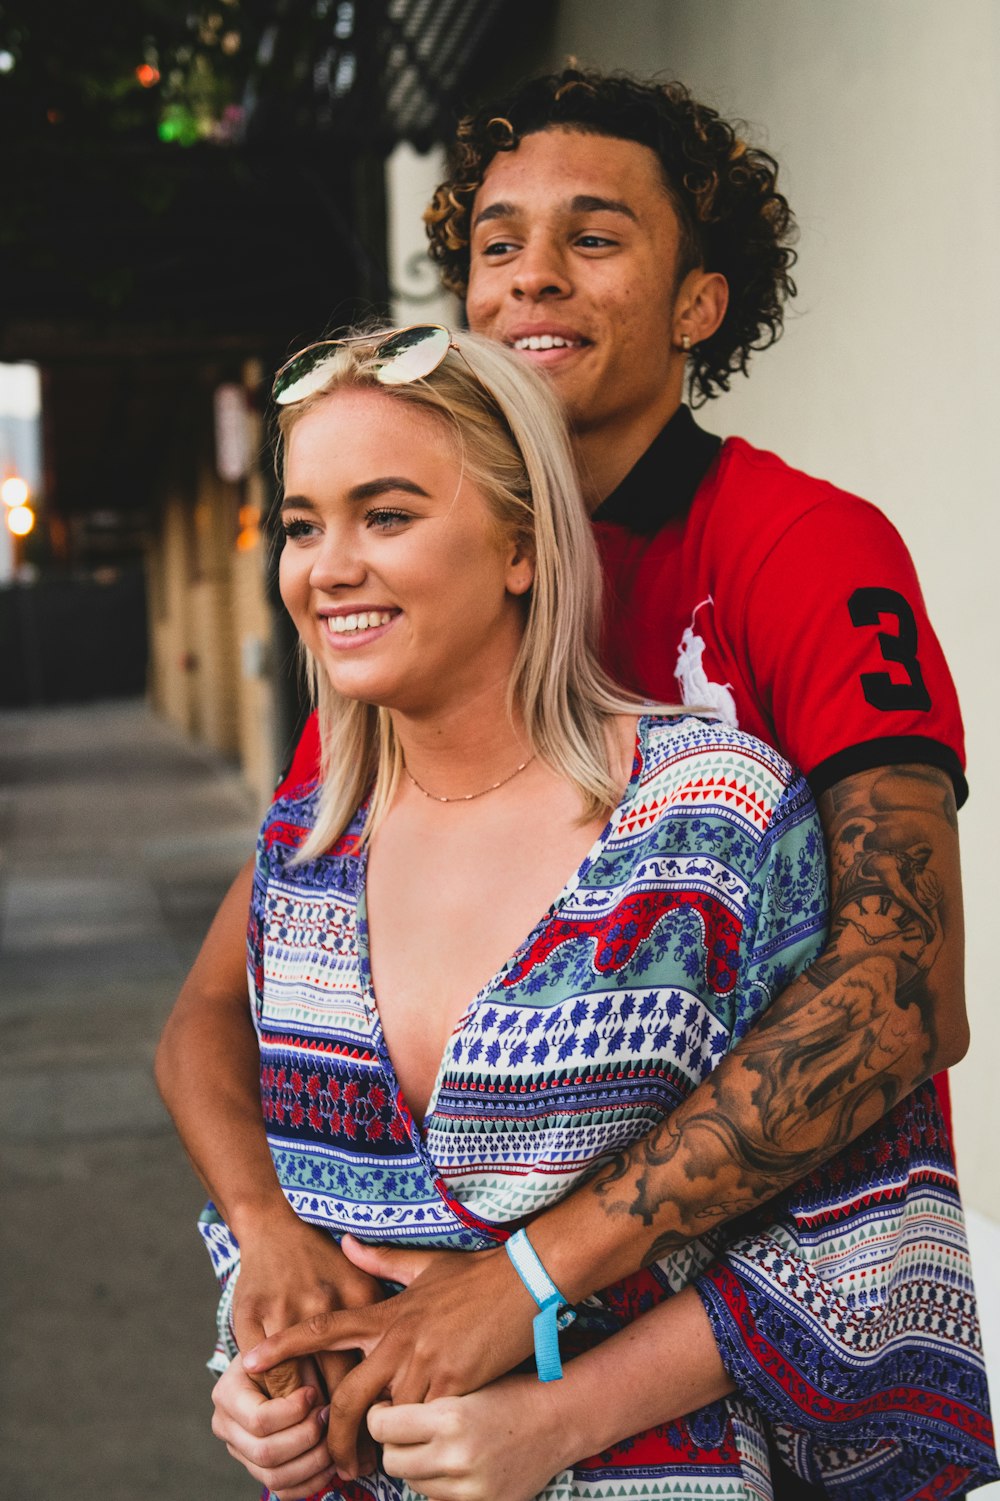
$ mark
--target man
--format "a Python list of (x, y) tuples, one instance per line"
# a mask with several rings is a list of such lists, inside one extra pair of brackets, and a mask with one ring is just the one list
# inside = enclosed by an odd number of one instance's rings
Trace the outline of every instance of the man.
[[(655, 698), (708, 705), (779, 748), (806, 772), (817, 796), (831, 854), (832, 920), (829, 947), (668, 1123), (605, 1168), (573, 1197), (531, 1223), (531, 1243), (551, 1278), (570, 1303), (769, 1198), (848, 1144), (930, 1074), (957, 1061), (967, 1048), (955, 804), (964, 798), (961, 726), (953, 686), (926, 617), (912, 565), (893, 528), (872, 508), (734, 439), (723, 445), (698, 429), (681, 401), (685, 378), (703, 399), (718, 393), (778, 332), (791, 283), (790, 211), (775, 186), (775, 164), (682, 90), (570, 72), (534, 82), (460, 126), (451, 175), (428, 212), (432, 251), (448, 284), (464, 295), (471, 328), (507, 343), (546, 371), (565, 401), (608, 578), (607, 663), (617, 678)], [(351, 1317), (326, 1311), (373, 1300), (374, 1290), (321, 1233), (296, 1220), (278, 1190), (259, 1116), (256, 1048), (244, 1001), (242, 930), (251, 881), (247, 868), (227, 896), (162, 1041), (157, 1073), (193, 1160), (243, 1249), (234, 1325), (240, 1347), (307, 1316), (331, 1393), (343, 1369), (328, 1349), (335, 1338), (372, 1353), (334, 1392), (331, 1436), (348, 1456), (357, 1420), (385, 1387), (399, 1403), (472, 1388), (530, 1354), (533, 1306), (502, 1249), (435, 1263), (398, 1298)], [(213, 1060), (224, 1053), (245, 1063), (245, 1087), (213, 1098)], [(402, 1252), (360, 1257), (371, 1272), (407, 1280), (414, 1270)], [(315, 773), (315, 736), (301, 747), (286, 788)], [(240, 1447), (233, 1414), (222, 1413), (216, 1430)], [(311, 1341), (293, 1337), (273, 1349), (296, 1354)]]

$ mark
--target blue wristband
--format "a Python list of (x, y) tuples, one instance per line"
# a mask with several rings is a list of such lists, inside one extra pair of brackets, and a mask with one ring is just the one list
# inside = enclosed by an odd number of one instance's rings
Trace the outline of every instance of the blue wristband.
[[(561, 1379), (563, 1373), (558, 1343), (558, 1330), (568, 1325), (575, 1316), (566, 1306), (566, 1301), (549, 1276), (527, 1237), (526, 1231), (522, 1229), (509, 1238), (505, 1244), (508, 1256), (523, 1284), (539, 1308), (539, 1312), (533, 1319), (534, 1346), (537, 1373), (540, 1381), (547, 1382)], [(561, 1316), (560, 1309), (566, 1310)]]

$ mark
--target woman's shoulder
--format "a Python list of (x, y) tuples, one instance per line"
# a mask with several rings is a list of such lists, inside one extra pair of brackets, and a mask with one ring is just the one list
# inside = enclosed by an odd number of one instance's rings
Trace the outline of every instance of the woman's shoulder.
[(778, 806), (790, 800), (811, 811), (812, 796), (802, 775), (773, 747), (758, 738), (717, 719), (683, 712), (675, 714), (649, 713), (640, 718), (633, 789), (640, 805), (677, 808), (689, 807), (692, 812), (718, 810), (747, 818), (754, 827), (766, 829)]
[(284, 792), (280, 790), (266, 812), (258, 838), (258, 863), (265, 866), (269, 877), (291, 870), (299, 883), (312, 884), (331, 860), (355, 859), (360, 854), (363, 813), (360, 808), (349, 825), (322, 856), (297, 865), (293, 862), (315, 827), (319, 808), (320, 789), (314, 782)]

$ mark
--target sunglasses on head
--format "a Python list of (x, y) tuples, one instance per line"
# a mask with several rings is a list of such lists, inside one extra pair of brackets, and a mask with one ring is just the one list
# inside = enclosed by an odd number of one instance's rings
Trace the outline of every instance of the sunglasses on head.
[(402, 385), (427, 377), (440, 366), (450, 350), (461, 351), (447, 328), (436, 323), (403, 327), (384, 336), (357, 336), (349, 339), (323, 341), (310, 345), (295, 355), (278, 370), (272, 386), (272, 398), (278, 406), (293, 405), (322, 389), (329, 377), (329, 369), (341, 349), (372, 342), (372, 366), (377, 380), (384, 385)]

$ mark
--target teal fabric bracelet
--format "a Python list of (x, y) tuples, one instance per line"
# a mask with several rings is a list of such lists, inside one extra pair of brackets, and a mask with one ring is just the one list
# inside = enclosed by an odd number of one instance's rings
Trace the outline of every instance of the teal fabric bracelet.
[(523, 1284), (539, 1308), (539, 1313), (533, 1318), (533, 1327), (536, 1367), (539, 1380), (545, 1382), (561, 1379), (563, 1373), (558, 1342), (558, 1331), (572, 1322), (575, 1316), (566, 1306), (566, 1301), (549, 1276), (528, 1239), (526, 1231), (522, 1229), (509, 1238), (506, 1243), (507, 1254)]

